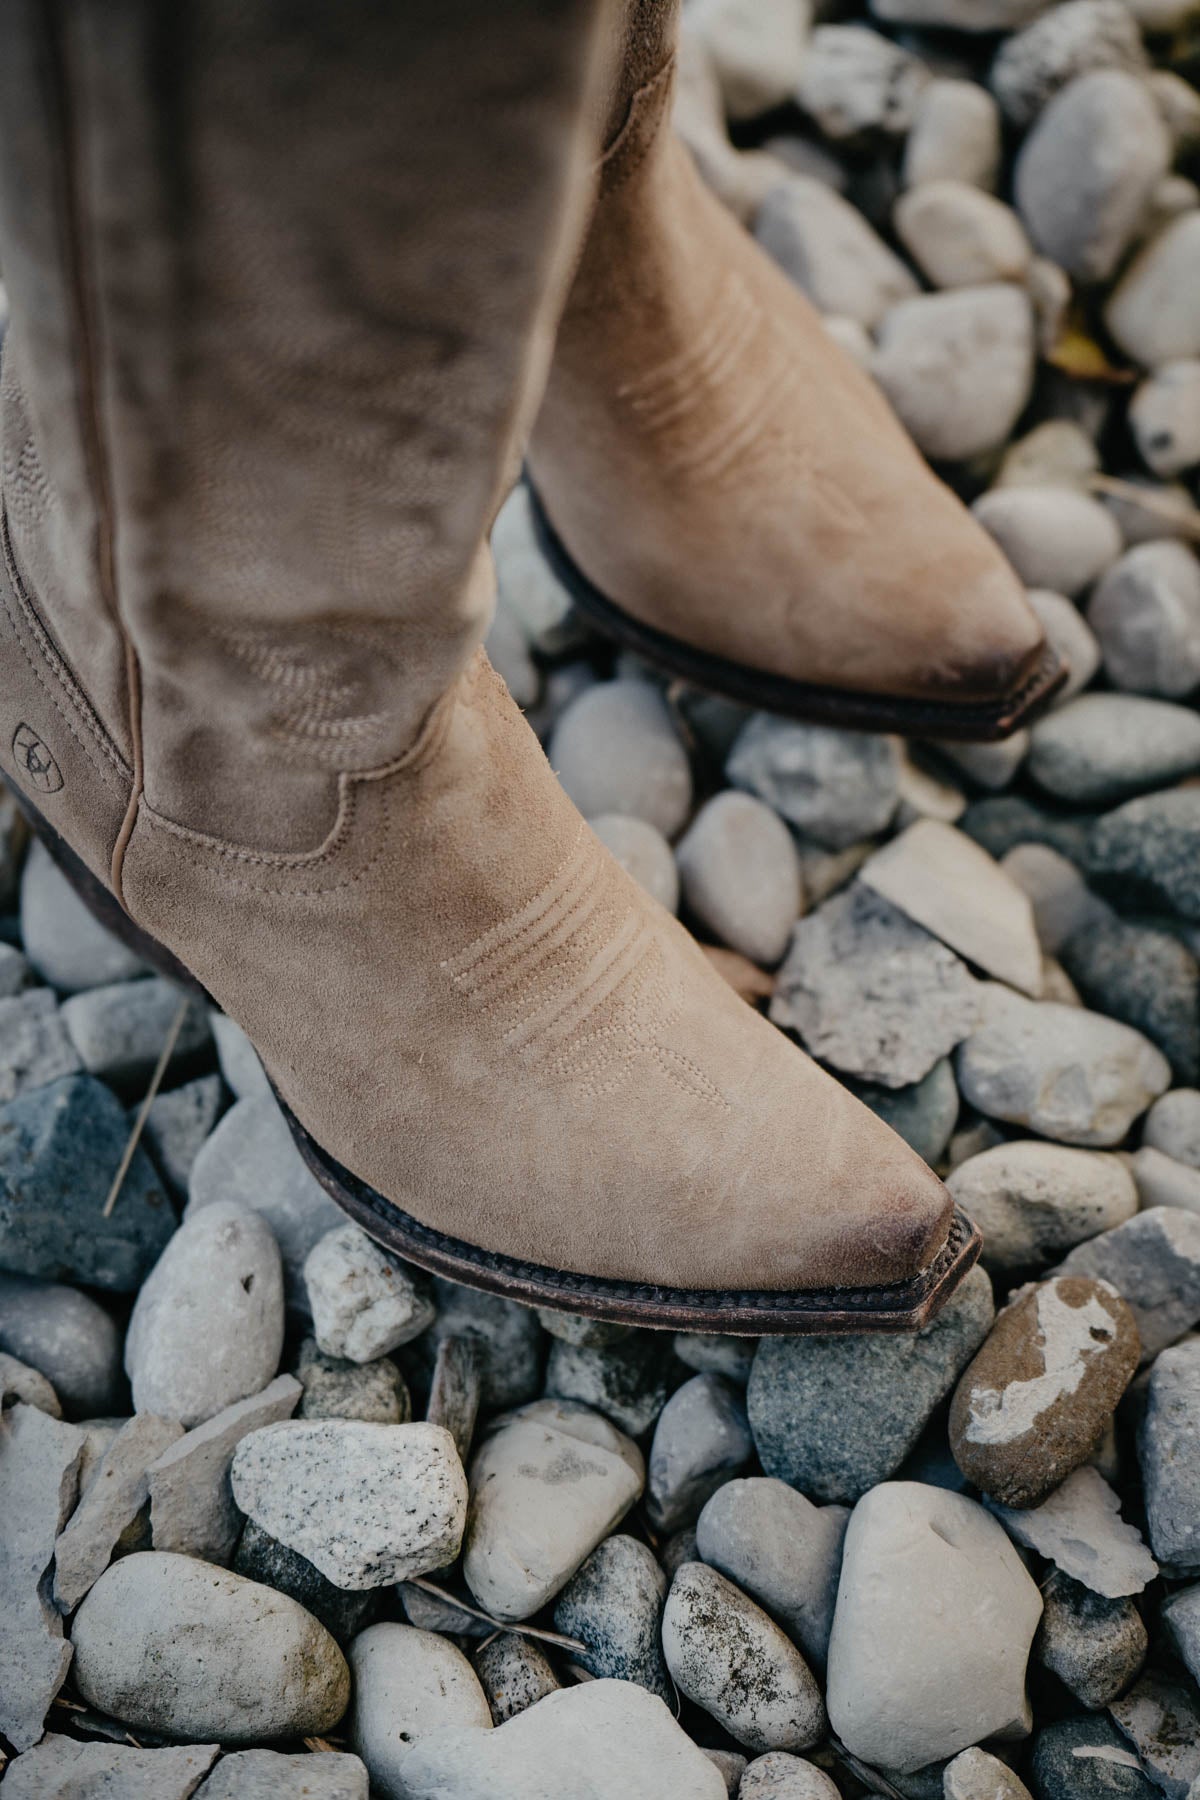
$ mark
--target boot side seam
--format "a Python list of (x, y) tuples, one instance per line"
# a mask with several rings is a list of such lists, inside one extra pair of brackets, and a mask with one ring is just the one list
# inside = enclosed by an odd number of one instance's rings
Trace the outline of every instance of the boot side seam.
[[(11, 544), (6, 508), (0, 507), (0, 548), (8, 583), (0, 582), (0, 597), (16, 640), (37, 683), (94, 769), (110, 786), (115, 773), (120, 788), (132, 780), (132, 773), (88, 702), (38, 616), (20, 578)], [(42, 667), (31, 651), (26, 638), (32, 638)], [(93, 751), (98, 750), (107, 761), (108, 768)], [(64, 695), (71, 711), (63, 703)]]
[[(673, 79), (676, 59), (673, 54), (654, 77), (632, 95), (626, 120), (597, 164), (601, 198), (624, 185), (640, 168), (657, 140), (667, 114), (668, 90)], [(651, 110), (656, 104), (659, 108), (657, 117), (652, 116)]]

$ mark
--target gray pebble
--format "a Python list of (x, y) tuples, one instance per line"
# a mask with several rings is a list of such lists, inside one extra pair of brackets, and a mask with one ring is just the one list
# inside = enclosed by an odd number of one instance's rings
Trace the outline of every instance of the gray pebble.
[(903, 136), (911, 125), (918, 98), (929, 76), (920, 61), (880, 34), (859, 25), (819, 25), (810, 36), (795, 94), (800, 105), (817, 121), (825, 137), (838, 141), (877, 131)]
[(191, 1427), (263, 1389), (278, 1370), (285, 1324), (280, 1253), (269, 1227), (260, 1216), (232, 1203), (217, 1202), (189, 1218), (177, 1231), (143, 1285), (134, 1304), (125, 1345), (125, 1361), (137, 1410), (156, 1411)]
[(146, 966), (134, 952), (102, 926), (42, 844), (36, 837), (30, 844), (22, 875), (20, 896), (22, 944), (27, 958), (42, 980), (68, 994), (146, 974)]
[(1027, 599), (1040, 620), (1051, 648), (1069, 664), (1069, 674), (1054, 704), (1061, 707), (1088, 686), (1100, 667), (1101, 651), (1095, 635), (1074, 603), (1065, 596), (1045, 588), (1035, 587), (1028, 591)]
[(1149, 1537), (1158, 1560), (1182, 1569), (1200, 1569), (1200, 1340), (1193, 1339), (1163, 1351), (1152, 1366), (1137, 1449), (1144, 1483)]
[(1011, 207), (971, 183), (954, 177), (925, 182), (903, 194), (895, 209), (892, 222), (899, 238), (933, 286), (943, 289), (985, 284), (994, 281), (1019, 281), (1024, 276), (1033, 254), (1024, 227)]
[(696, 1542), (698, 1558), (721, 1572), (765, 1609), (816, 1667), (824, 1667), (836, 1596), (842, 1549), (848, 1515), (842, 1507), (818, 1508), (784, 1482), (766, 1476), (727, 1481), (707, 1502), (697, 1523)]
[(1158, 1790), (1141, 1771), (1136, 1757), (1106, 1716), (1060, 1719), (1040, 1729), (1033, 1740), (1030, 1775), (1035, 1800), (1159, 1800)]
[(146, 1117), (145, 1136), (155, 1161), (173, 1194), (186, 1195), (192, 1168), (199, 1150), (216, 1125), (223, 1103), (221, 1080), (217, 1075), (207, 1075), (154, 1097)]
[(994, 1314), (990, 1282), (981, 1269), (969, 1274), (942, 1311), (919, 1333), (814, 1337), (771, 1337), (760, 1340), (747, 1396), (750, 1423), (762, 1468), (818, 1502), (855, 1502), (872, 1487), (892, 1475), (916, 1443), (934, 1408), (947, 1396), (988, 1333)]
[(221, 1075), (236, 1099), (264, 1098), (272, 1096), (271, 1085), (260, 1060), (244, 1030), (235, 1021), (216, 1009), (210, 1011), (210, 1028), (215, 1042)]
[(718, 1375), (698, 1374), (683, 1384), (671, 1397), (660, 1414), (652, 1442), (648, 1466), (646, 1508), (652, 1524), (661, 1532), (672, 1532), (695, 1519), (707, 1499), (724, 1482), (742, 1470), (755, 1450), (741, 1391)]
[(872, 372), (921, 450), (932, 460), (963, 461), (994, 451), (1008, 439), (1032, 392), (1034, 369), (1034, 315), (1027, 294), (1010, 284), (998, 283), (915, 297), (893, 305), (881, 323)]
[(250, 1518), (245, 1523), (231, 1563), (235, 1573), (287, 1595), (320, 1622), (331, 1635), (343, 1646), (370, 1622), (378, 1607), (379, 1594), (372, 1590), (354, 1592), (337, 1588), (307, 1559), (278, 1542)]
[(535, 1312), (514, 1302), (440, 1279), (434, 1281), (437, 1317), (432, 1327), (412, 1347), (433, 1356), (444, 1336), (463, 1336), (475, 1340), (480, 1351), (481, 1404), (496, 1411), (517, 1406), (539, 1394), (542, 1385), (543, 1335)]
[(976, 501), (972, 510), (980, 523), (992, 535), (1027, 586), (1073, 598), (1094, 581), (1121, 555), (1121, 535), (1110, 513), (1099, 501), (1068, 486), (1008, 486), (991, 489)]
[(505, 1632), (493, 1635), (474, 1655), (474, 1669), (488, 1700), (494, 1725), (498, 1726), (559, 1689), (560, 1684), (548, 1659), (534, 1641), (517, 1633)]
[(690, 1332), (676, 1334), (674, 1340), (675, 1356), (694, 1372), (720, 1374), (743, 1388), (748, 1380), (757, 1340), (721, 1334)]
[(845, 318), (869, 330), (876, 326), (892, 304), (920, 291), (910, 270), (882, 240), (861, 213), (820, 178), (789, 172), (768, 191), (755, 219), (755, 235), (764, 249), (822, 314)]
[(413, 1339), (428, 1327), (436, 1312), (427, 1294), (415, 1284), (404, 1264), (386, 1252), (355, 1224), (347, 1221), (322, 1236), (309, 1252), (304, 1262), (304, 1276), (317, 1344), (324, 1354), (359, 1363), (368, 1363)]
[(553, 655), (577, 637), (570, 624), (571, 602), (569, 593), (552, 570), (541, 549), (533, 522), (529, 490), (521, 481), (511, 491), (495, 519), (490, 540), (499, 592), (506, 609), (518, 620), (529, 645), (545, 653)]
[(1054, 957), (1074, 934), (1094, 919), (1108, 917), (1108, 908), (1090, 890), (1075, 865), (1047, 845), (1036, 843), (1017, 844), (1004, 856), (1001, 866), (1029, 898), (1039, 941), (1046, 956)]
[(644, 819), (669, 838), (675, 834), (686, 819), (691, 806), (692, 784), (687, 756), (659, 688), (647, 682), (629, 678), (597, 684), (568, 705), (557, 719), (548, 748), (549, 759), (564, 789), (585, 817), (616, 813)]
[(1150, 369), (1174, 360), (1200, 357), (1200, 314), (1193, 301), (1200, 275), (1200, 212), (1192, 210), (1174, 219), (1154, 235), (1130, 262), (1112, 292), (1104, 312), (1105, 323), (1121, 350)]
[(1200, 463), (1200, 358), (1176, 360), (1165, 364), (1139, 386), (1131, 402), (1128, 417), (1143, 461), (1159, 476), (1169, 477)]
[(1126, 905), (1143, 904), (1153, 909), (1173, 912), (1190, 921), (1200, 921), (1200, 789), (1189, 786), (1133, 799), (1098, 819), (1091, 828), (1086, 844), (1085, 871), (1104, 892), (1114, 892)]
[(972, 1747), (962, 1752), (945, 1766), (942, 1777), (943, 1787), (940, 1800), (970, 1800), (1031, 1800), (1029, 1790), (1016, 1774), (997, 1758), (977, 1747)]
[(404, 1379), (395, 1363), (385, 1356), (363, 1365), (324, 1355), (311, 1338), (301, 1344), (296, 1372), (303, 1389), (297, 1416), (311, 1420), (341, 1418), (386, 1424), (406, 1423), (412, 1416), (411, 1399)]
[(1137, 73), (1147, 65), (1140, 35), (1127, 7), (1118, 0), (1066, 0), (1002, 43), (991, 68), (991, 86), (1008, 120), (1019, 126), (1028, 126), (1052, 96), (1088, 71), (1117, 69)]
[(669, 912), (676, 912), (679, 899), (679, 878), (671, 848), (661, 831), (646, 820), (616, 813), (605, 813), (592, 818), (589, 822), (596, 835), (630, 876)]
[(1117, 688), (1176, 700), (1191, 693), (1200, 681), (1200, 562), (1184, 544), (1169, 539), (1135, 546), (1119, 558), (1098, 585), (1089, 602), (1087, 618), (1101, 646), (1106, 674)]
[(144, 980), (104, 985), (66, 999), (60, 1016), (86, 1070), (120, 1087), (144, 1084), (149, 1078), (163, 1049), (182, 1001), (189, 1001), (172, 1055), (175, 1063), (197, 1054), (210, 1042), (207, 1009), (184, 994), (175, 983), (156, 976)]
[(1111, 805), (1139, 793), (1166, 786), (1200, 769), (1200, 716), (1187, 707), (1128, 694), (1085, 694), (1034, 723), (1028, 767), (1035, 780), (1048, 792), (1065, 801), (1081, 805)]
[(48, 1576), (56, 1540), (75, 1504), (84, 1440), (81, 1430), (20, 1402), (3, 1415), (0, 1463), (0, 1508), (5, 1521), (3, 1553), (0, 1557), (0, 1609), (5, 1676), (0, 1686), (0, 1730), (18, 1752), (27, 1750), (41, 1736), (45, 1717), (66, 1676), (72, 1648), (64, 1639), (62, 1618), (50, 1600)]
[(284, 1545), (304, 1556), (339, 1587), (359, 1590), (383, 1586), (444, 1567), (458, 1556), (466, 1517), (467, 1483), (451, 1436), (441, 1427), (424, 1423), (385, 1425), (343, 1420), (285, 1422), (266, 1426), (240, 1440), (231, 1467), (232, 1492), (238, 1507)]
[(830, 850), (844, 849), (887, 827), (899, 801), (899, 758), (894, 744), (889, 738), (794, 722), (756, 713), (740, 731), (726, 764), (726, 775), (733, 786), (749, 791), (818, 844)]
[(142, 1412), (125, 1422), (112, 1438), (55, 1546), (54, 1599), (64, 1613), (72, 1612), (109, 1563), (120, 1538), (145, 1503), (149, 1492), (148, 1468), (184, 1433), (178, 1422)]
[(1144, 1359), (1149, 1361), (1200, 1321), (1200, 1216), (1177, 1208), (1154, 1207), (1075, 1247), (1055, 1272), (1092, 1275), (1112, 1283), (1135, 1311)]
[(1000, 163), (1001, 141), (999, 111), (991, 94), (971, 80), (935, 79), (924, 88), (915, 107), (912, 127), (904, 146), (903, 177), (906, 187), (945, 177), (971, 182), (985, 191), (994, 188)]
[(1059, 950), (1062, 964), (1086, 1003), (1141, 1032), (1164, 1053), (1177, 1080), (1190, 1084), (1200, 1079), (1200, 971), (1193, 956), (1177, 938), (1165, 931), (1113, 918), (1088, 924)]
[(0, 1101), (8, 1101), (78, 1071), (82, 1066), (79, 1055), (70, 1039), (55, 995), (46, 988), (35, 988), (0, 1000)]
[(813, 1764), (783, 1751), (771, 1751), (751, 1762), (747, 1767), (737, 1792), (739, 1800), (838, 1800), (839, 1791), (830, 1778)]
[(1179, 1654), (1195, 1680), (1200, 1684), (1200, 1584), (1175, 1592), (1162, 1608), (1162, 1617)]
[(288, 1597), (191, 1557), (154, 1552), (129, 1555), (106, 1570), (81, 1604), (73, 1625), (73, 1681), (82, 1699), (129, 1726), (187, 1738), (213, 1737), (232, 1743), (324, 1733), (338, 1725), (349, 1699), (349, 1672), (341, 1652), (325, 1628)]
[(62, 1412), (60, 1403), (51, 1383), (37, 1370), (5, 1352), (0, 1351), (0, 1412), (18, 1401), (34, 1406), (55, 1418), (61, 1418)]
[[(326, 1751), (316, 1753), (287, 1755), (264, 1749), (255, 1749), (225, 1755), (203, 1786), (201, 1800), (368, 1800), (368, 1771), (357, 1755)], [(166, 1800), (156, 1793), (155, 1800)]]
[(1137, 1676), (1145, 1660), (1148, 1643), (1147, 1631), (1136, 1606), (1129, 1597), (1105, 1598), (1057, 1571), (1043, 1589), (1044, 1611), (1034, 1647), (1034, 1661), (1056, 1676), (1079, 1703), (1091, 1710), (1099, 1710), (1125, 1690)]
[(71, 1287), (0, 1273), (0, 1347), (40, 1372), (51, 1383), (66, 1413), (85, 1418), (119, 1412), (124, 1395), (120, 1331), (110, 1314), (91, 1297)]
[(960, 1162), (947, 1177), (949, 1192), (984, 1232), (983, 1266), (1003, 1277), (1042, 1272), (1067, 1250), (1132, 1218), (1138, 1208), (1138, 1195), (1131, 1173), (1119, 1156), (1035, 1140), (1020, 1140), (998, 1144)]
[(350, 1726), (351, 1741), (369, 1770), (372, 1788), (385, 1800), (407, 1800), (411, 1792), (404, 1769), (424, 1737), (458, 1728), (492, 1728), (488, 1700), (468, 1659), (445, 1638), (391, 1621), (371, 1626), (354, 1640), (347, 1651), (355, 1684)]
[(639, 1540), (618, 1533), (598, 1545), (561, 1592), (555, 1604), (554, 1621), (556, 1631), (580, 1640), (587, 1648), (574, 1654), (577, 1662), (591, 1675), (635, 1682), (670, 1703), (672, 1696), (660, 1645), (660, 1624), (668, 1583), (652, 1552)]
[[(5, 1783), (10, 1800), (79, 1800), (80, 1796), (112, 1795), (124, 1800), (188, 1800), (202, 1782), (205, 1800), (217, 1800), (233, 1791), (226, 1787), (219, 1790), (203, 1778), (220, 1753), (218, 1744), (192, 1744), (184, 1747), (147, 1749), (123, 1743), (84, 1742), (50, 1732), (34, 1747), (14, 1761), (6, 1770)], [(313, 1800), (338, 1800), (338, 1796), (315, 1790)], [(238, 1789), (238, 1800), (256, 1800), (246, 1789)], [(345, 1800), (358, 1800), (348, 1793)]]
[(671, 1676), (682, 1694), (716, 1718), (738, 1743), (750, 1751), (805, 1750), (821, 1740), (827, 1725), (820, 1689), (801, 1655), (771, 1619), (721, 1574), (701, 1563), (686, 1563), (677, 1571), (665, 1604), (662, 1629), (663, 1650)]
[(1143, 1143), (1188, 1166), (1200, 1171), (1200, 1090), (1193, 1088), (1177, 1088), (1159, 1098), (1146, 1116), (1143, 1128)]
[(803, 902), (799, 858), (793, 838), (776, 812), (749, 794), (727, 789), (704, 804), (678, 845), (676, 853), (684, 896), (691, 912), (718, 940), (763, 965), (773, 965), (781, 959)]
[(293, 1376), (281, 1375), (258, 1394), (229, 1406), (162, 1449), (147, 1470), (153, 1548), (193, 1555), (222, 1566), (229, 1562), (243, 1521), (231, 1494), (230, 1467), (236, 1446), (249, 1432), (291, 1416), (302, 1390)]
[(1172, 1800), (1186, 1800), (1193, 1781), (1200, 1782), (1200, 1699), (1191, 1685), (1150, 1671), (1141, 1677), (1132, 1690), (1109, 1706), (1109, 1715), (1135, 1751), (1139, 1763), (1157, 1787)]
[(594, 1408), (635, 1439), (650, 1429), (663, 1409), (669, 1390), (668, 1348), (661, 1334), (646, 1331), (605, 1346), (574, 1345), (558, 1340), (553, 1342), (547, 1368), (546, 1393), (551, 1396), (576, 1401)]

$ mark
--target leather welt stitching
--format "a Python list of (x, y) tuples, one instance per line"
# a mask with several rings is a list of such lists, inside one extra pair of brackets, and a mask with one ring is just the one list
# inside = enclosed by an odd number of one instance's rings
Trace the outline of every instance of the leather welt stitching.
[[(20, 614), (14, 612), (5, 583), (0, 582), (0, 594), (14, 634), (32, 674), (92, 766), (110, 786), (113, 771), (125, 782), (132, 781), (132, 773), (89, 709), (67, 668), (51, 644), (23, 587), (12, 550), (6, 508), (0, 512), (0, 545), (13, 601)], [(111, 770), (100, 764), (63, 705), (60, 695), (65, 695), (80, 726), (90, 735), (111, 766)], [(25, 631), (31, 636), (41, 658), (54, 681), (54, 686), (35, 662), (25, 641)]]

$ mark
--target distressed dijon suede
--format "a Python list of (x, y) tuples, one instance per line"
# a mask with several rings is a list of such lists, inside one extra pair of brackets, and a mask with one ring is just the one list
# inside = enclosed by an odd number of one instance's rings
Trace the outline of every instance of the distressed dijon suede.
[[(149, 0), (75, 0), (49, 14), (17, 0), (23, 86), (0, 71), (0, 247), (15, 314), (4, 363), (4, 566), (0, 574), (0, 760), (5, 774), (148, 934), (177, 957), (248, 1032), (284, 1100), (322, 1151), (423, 1225), (484, 1250), (590, 1276), (683, 1288), (784, 1290), (898, 1283), (928, 1265), (948, 1237), (949, 1197), (920, 1158), (723, 983), (686, 932), (623, 872), (566, 799), (528, 727), (478, 647), (493, 597), (483, 533), (524, 438), (584, 225), (596, 148), (579, 122), (603, 117), (611, 78), (594, 46), (602, 12), (580, 0), (506, 6), (499, 48), (494, 6), (456, 0), (387, 9), (356, 0), (313, 16), (274, 0), (195, 0), (168, 29)], [(34, 181), (58, 225), (52, 260), (22, 181)]]
[(602, 164), (600, 197), (560, 327), (550, 379), (528, 456), (533, 483), (557, 536), (588, 581), (632, 619), (724, 661), (806, 684), (940, 704), (992, 701), (1019, 689), (1045, 649), (1042, 630), (1010, 565), (954, 494), (933, 475), (873, 382), (832, 342), (808, 301), (702, 184), (687, 150), (669, 128), (673, 65), (669, 60), (636, 94)]

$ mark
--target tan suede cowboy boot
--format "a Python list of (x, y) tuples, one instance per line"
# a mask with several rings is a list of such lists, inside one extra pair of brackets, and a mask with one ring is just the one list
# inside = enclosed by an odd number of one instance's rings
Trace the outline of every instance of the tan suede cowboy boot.
[(590, 147), (576, 126), (588, 91), (590, 6), (489, 5), (437, 0), (390, 10), (348, 0), (310, 37), (281, 0), (195, 0), (165, 38), (152, 0), (74, 0), (53, 36), (31, 0), (0, 74), (0, 235), (15, 308), (3, 387), (4, 567), (0, 574), (0, 763), (38, 827), (105, 916), (154, 960), (185, 972), (244, 1026), (260, 1053), (304, 1154), (332, 1194), (381, 1241), (423, 1266), (522, 1300), (637, 1322), (736, 1331), (906, 1328), (928, 1317), (972, 1261), (978, 1242), (927, 1167), (889, 1130), (725, 987), (685, 931), (628, 879), (573, 809), (479, 646), (492, 599), (482, 540), (545, 365), (551, 325), (585, 218)]
[(1066, 679), (1009, 564), (955, 496), (935, 478), (873, 383), (831, 340), (811, 306), (700, 181), (687, 151), (669, 128), (674, 0), (643, 0), (642, 71), (656, 46), (660, 62), (613, 117), (625, 120), (601, 164), (599, 199), (559, 333), (552, 372), (528, 458), (542, 543), (584, 616), (658, 666), (751, 706), (838, 725), (944, 737), (992, 739), (1016, 729)]

